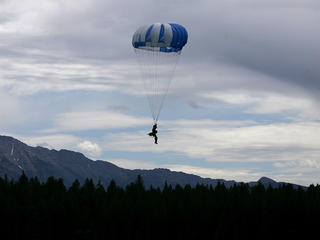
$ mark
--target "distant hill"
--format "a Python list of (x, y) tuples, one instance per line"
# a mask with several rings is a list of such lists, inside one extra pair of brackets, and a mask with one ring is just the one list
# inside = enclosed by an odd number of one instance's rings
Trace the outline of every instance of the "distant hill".
[[(96, 161), (90, 160), (81, 153), (67, 150), (51, 150), (41, 147), (32, 147), (14, 138), (6, 136), (0, 136), (0, 176), (4, 177), (6, 174), (9, 179), (16, 179), (20, 177), (23, 170), (28, 177), (37, 176), (40, 181), (46, 181), (48, 177), (53, 176), (57, 178), (63, 178), (66, 186), (70, 186), (77, 178), (82, 184), (87, 177), (93, 179), (96, 184), (99, 180), (104, 186), (108, 186), (110, 181), (114, 179), (117, 185), (124, 186), (134, 181), (138, 175), (142, 176), (145, 186), (163, 187), (165, 182), (174, 186), (177, 184), (183, 186), (187, 184), (194, 186), (199, 183), (215, 186), (219, 181), (229, 187), (238, 182), (220, 179), (202, 178), (198, 176), (181, 172), (171, 171), (167, 169), (139, 170), (132, 170), (121, 168), (109, 162), (100, 160)], [(268, 178), (264, 177), (259, 180), (263, 185), (275, 187), (286, 183), (280, 183)], [(248, 182), (250, 186), (256, 185), (258, 182)], [(298, 188), (298, 185), (293, 186)]]

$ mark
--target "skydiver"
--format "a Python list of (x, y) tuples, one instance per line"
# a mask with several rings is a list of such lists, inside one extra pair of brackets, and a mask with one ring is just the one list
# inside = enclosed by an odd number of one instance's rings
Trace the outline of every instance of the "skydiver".
[(156, 130), (157, 128), (157, 124), (154, 124), (152, 128), (152, 131), (149, 133), (148, 134), (149, 136), (153, 136), (155, 140), (155, 144), (159, 144), (157, 142), (158, 138), (156, 134), (157, 134), (158, 131)]

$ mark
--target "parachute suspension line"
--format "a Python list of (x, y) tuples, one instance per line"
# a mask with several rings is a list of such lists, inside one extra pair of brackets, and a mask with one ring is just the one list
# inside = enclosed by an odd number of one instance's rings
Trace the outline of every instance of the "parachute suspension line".
[(158, 53), (160, 52), (154, 51), (153, 52), (153, 57), (154, 61), (153, 66), (154, 67), (153, 70), (153, 81), (152, 81), (154, 86), (153, 87), (153, 94), (156, 96), (153, 99), (155, 103), (154, 102), (155, 107), (154, 111), (154, 121), (156, 124), (157, 120), (156, 118), (157, 112), (157, 107), (158, 105), (157, 100), (158, 82)]
[(153, 109), (154, 109), (151, 96), (149, 90), (147, 89), (150, 89), (152, 81), (147, 81), (147, 80), (151, 74), (151, 70), (150, 66), (152, 66), (152, 63), (149, 61), (144, 61), (149, 57), (144, 55), (149, 53), (135, 48), (134, 50), (136, 54), (139, 64), (142, 82), (143, 82), (145, 94), (148, 101), (149, 108), (152, 115), (154, 122), (155, 120), (155, 114)]
[[(161, 52), (157, 51), (156, 53), (155, 62), (154, 67), (155, 65), (155, 75), (154, 79), (155, 89), (154, 93), (155, 95), (154, 99), (156, 102), (156, 112), (155, 121), (157, 124), (159, 114), (161, 110), (161, 102), (163, 97), (165, 93), (163, 87), (160, 83), (161, 79), (161, 75), (163, 71), (164, 70), (160, 68), (162, 67), (163, 68), (165, 61), (162, 61)], [(163, 79), (164, 85), (166, 85), (165, 79)], [(167, 54), (164, 54), (164, 56), (167, 56)]]
[(152, 73), (153, 75), (151, 79), (150, 79), (152, 83), (153, 87), (152, 88), (152, 92), (150, 94), (154, 95), (151, 97), (153, 101), (153, 108), (154, 106), (153, 112), (153, 116), (154, 122), (156, 122), (157, 106), (157, 77), (158, 79), (157, 70), (157, 53), (156, 51), (152, 51), (152, 55), (153, 63), (152, 68), (153, 72)]
[(152, 103), (152, 116), (155, 123), (156, 121), (156, 110), (157, 106), (156, 103), (156, 99), (154, 96), (156, 89), (155, 81), (156, 77), (156, 53), (153, 49), (150, 53), (152, 54), (152, 61), (150, 61), (150, 66), (149, 68), (150, 72), (149, 79), (146, 80), (149, 81), (151, 86), (147, 91), (149, 90), (149, 92), (148, 94)]
[[(159, 87), (159, 81), (160, 81), (159, 79), (160, 75), (159, 77), (158, 67), (160, 59), (160, 52), (156, 52), (157, 57), (156, 55), (155, 71), (155, 81), (156, 87), (155, 96), (156, 94), (155, 100), (157, 101), (156, 106), (159, 106), (159, 97), (161, 93)], [(157, 123), (158, 119), (159, 111), (160, 111), (162, 110), (158, 109), (158, 112), (155, 117), (155, 123)]]
[(169, 72), (168, 82), (163, 90), (164, 93), (160, 100), (159, 109), (159, 110), (156, 116), (156, 122), (157, 122), (161, 111), (163, 107), (164, 101), (168, 93), (169, 87), (170, 87), (177, 64), (179, 61), (181, 53), (181, 51), (174, 53), (174, 56), (170, 56), (169, 54), (166, 54), (167, 58), (172, 57), (170, 58), (174, 58), (173, 69), (172, 67), (170, 74)]
[(179, 59), (181, 51), (177, 52), (161, 52), (156, 49), (134, 49), (138, 59), (141, 70), (141, 77), (143, 82), (144, 88), (144, 93), (147, 98), (154, 123), (157, 123), (159, 116), (164, 104), (165, 99), (168, 93), (169, 87), (175, 71), (177, 63)]
[(154, 101), (153, 101), (151, 93), (153, 88), (153, 83), (151, 80), (153, 77), (153, 71), (152, 67), (154, 63), (153, 64), (153, 60), (154, 62), (152, 52), (147, 52), (146, 55), (152, 55), (148, 58), (152, 57), (151, 58), (149, 62), (144, 59), (147, 65), (147, 70), (148, 72), (146, 78), (142, 80), (146, 82), (147, 82), (147, 87), (145, 90), (146, 94), (148, 98), (148, 101), (150, 101), (151, 108), (150, 110), (152, 114), (153, 119), (155, 119), (154, 106)]

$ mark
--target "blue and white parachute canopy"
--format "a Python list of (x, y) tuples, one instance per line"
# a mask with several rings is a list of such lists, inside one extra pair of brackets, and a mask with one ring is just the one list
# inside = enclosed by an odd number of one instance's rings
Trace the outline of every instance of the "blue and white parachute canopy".
[(132, 44), (134, 48), (154, 51), (167, 52), (180, 52), (185, 44), (187, 43), (188, 35), (187, 31), (182, 25), (171, 23), (156, 23), (151, 25), (141, 26), (134, 34), (132, 40)]

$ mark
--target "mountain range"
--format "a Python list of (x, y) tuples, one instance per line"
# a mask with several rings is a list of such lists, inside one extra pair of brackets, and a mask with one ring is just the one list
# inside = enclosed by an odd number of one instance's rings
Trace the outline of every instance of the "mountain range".
[[(173, 171), (166, 169), (158, 168), (151, 170), (146, 170), (138, 169), (132, 170), (121, 168), (109, 162), (100, 160), (94, 161), (86, 157), (81, 153), (63, 149), (58, 151), (49, 149), (42, 147), (32, 147), (14, 138), (7, 136), (0, 136), (0, 177), (6, 176), (10, 179), (18, 179), (23, 172), (30, 177), (37, 177), (40, 181), (45, 182), (51, 176), (63, 179), (66, 186), (70, 186), (76, 179), (82, 184), (87, 178), (92, 179), (96, 184), (99, 180), (104, 187), (108, 186), (111, 180), (115, 180), (116, 184), (122, 187), (136, 180), (139, 174), (142, 178), (146, 187), (153, 186), (162, 188), (166, 182), (174, 187), (177, 183), (182, 186), (189, 184), (194, 187), (197, 184), (202, 184), (216, 186), (218, 182), (223, 183), (227, 188), (239, 182), (231, 180), (204, 178), (191, 174)], [(266, 186), (270, 185), (276, 187), (287, 183), (281, 182), (277, 182), (267, 177), (263, 177), (256, 182), (248, 182), (249, 186), (254, 186), (259, 182)], [(292, 184), (295, 189), (300, 185)]]

